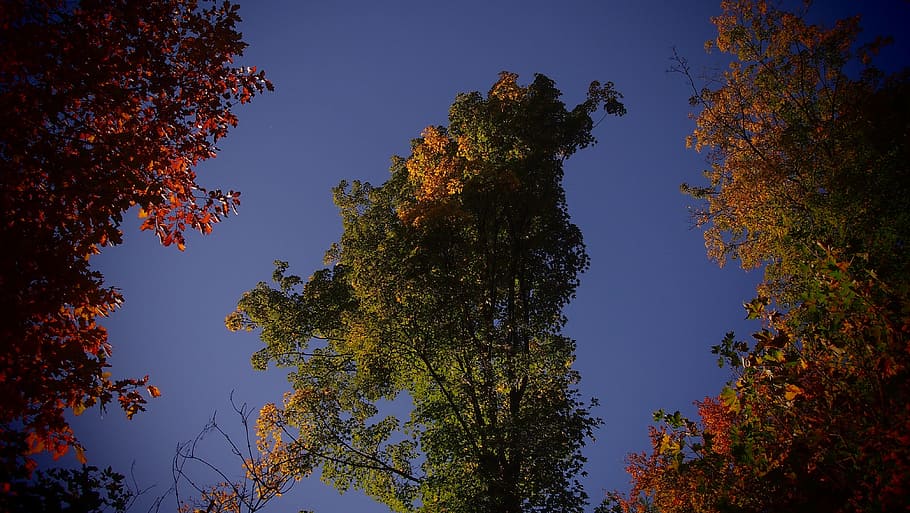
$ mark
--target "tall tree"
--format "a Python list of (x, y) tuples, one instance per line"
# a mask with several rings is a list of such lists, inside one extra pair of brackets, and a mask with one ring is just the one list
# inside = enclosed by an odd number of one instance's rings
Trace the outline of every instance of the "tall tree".
[[(448, 127), (429, 127), (413, 143), (410, 157), (393, 159), (389, 181), (380, 186), (342, 182), (334, 193), (343, 221), (342, 239), (326, 255), (330, 267), (315, 272), (308, 280), (286, 274), (287, 264), (279, 262), (274, 275), (275, 289), (263, 282), (243, 296), (226, 322), (231, 329), (260, 329), (265, 347), (253, 356), (254, 367), (265, 370), (269, 363), (292, 368), (292, 388), (281, 407), (267, 405), (261, 414), (262, 428), (302, 475), (319, 466), (322, 478), (340, 490), (358, 488), (396, 511), (581, 511), (587, 497), (576, 479), (584, 459), (579, 451), (598, 422), (580, 400), (573, 369), (574, 342), (560, 333), (565, 321), (562, 311), (578, 286), (578, 274), (589, 265), (579, 229), (570, 222), (562, 183), (564, 159), (594, 142), (591, 115), (602, 105), (608, 114), (621, 115), (626, 112), (612, 83), (592, 83), (585, 102), (568, 111), (552, 81), (538, 74), (530, 85), (520, 87), (514, 74), (503, 72), (486, 97), (477, 92), (458, 95), (450, 110)], [(410, 406), (409, 416), (395, 415)]]
[(615, 507), (629, 511), (767, 511), (904, 511), (910, 486), (910, 359), (907, 336), (910, 331), (910, 260), (904, 246), (910, 235), (910, 181), (908, 175), (910, 112), (908, 71), (887, 75), (872, 64), (881, 39), (857, 49), (858, 17), (842, 20), (829, 29), (806, 23), (804, 13), (786, 12), (765, 1), (723, 1), (723, 14), (713, 19), (719, 36), (709, 44), (735, 57), (718, 88), (697, 90), (692, 104), (701, 106), (691, 144), (709, 152), (708, 186), (684, 188), (708, 202), (698, 221), (705, 224), (709, 254), (715, 258), (740, 257), (745, 268), (767, 264), (766, 279), (756, 299), (746, 304), (748, 317), (763, 322), (751, 344), (730, 334), (713, 350), (736, 375), (721, 394), (701, 409), (702, 423), (690, 422), (677, 415), (660, 415), (668, 426), (652, 432), (652, 453), (632, 456), (629, 469), (633, 479), (632, 497), (616, 498)]
[[(136, 204), (145, 220), (141, 229), (154, 231), (163, 245), (185, 248), (184, 231), (192, 228), (206, 234), (239, 203), (239, 193), (199, 187), (193, 167), (216, 154), (216, 143), (238, 121), (231, 108), (271, 86), (260, 71), (231, 65), (246, 46), (237, 30), (238, 7), (227, 2), (186, 0), (114, 1), (13, 0), (0, 5), (0, 158), (2, 162), (0, 242), (0, 307), (4, 321), (0, 325), (0, 450), (1, 482), (35, 465), (23, 456), (44, 450), (58, 457), (74, 446), (81, 460), (82, 450), (63, 415), (67, 408), (78, 414), (91, 405), (106, 405), (116, 399), (129, 417), (144, 408), (140, 387), (147, 385), (147, 378), (113, 380), (107, 369), (111, 346), (99, 321), (123, 301), (118, 291), (104, 285), (102, 275), (90, 268), (89, 260), (102, 246), (120, 243), (122, 214)], [(160, 394), (155, 386), (146, 386), (152, 397)]]

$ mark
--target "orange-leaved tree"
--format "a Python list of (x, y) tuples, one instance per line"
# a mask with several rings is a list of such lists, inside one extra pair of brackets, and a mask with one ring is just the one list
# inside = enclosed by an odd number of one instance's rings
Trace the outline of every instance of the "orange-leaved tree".
[(197, 184), (194, 166), (216, 154), (216, 144), (238, 120), (231, 109), (271, 86), (262, 72), (232, 64), (246, 46), (235, 26), (240, 20), (237, 6), (227, 2), (187, 0), (110, 1), (16, 0), (0, 4), (0, 161), (3, 165), (0, 186), (0, 290), (0, 342), (0, 467), (8, 478), (34, 466), (28, 455), (45, 450), (58, 457), (74, 447), (83, 461), (82, 449), (63, 415), (68, 408), (77, 414), (88, 407), (117, 401), (129, 417), (143, 409), (142, 386), (154, 397), (160, 393), (143, 378), (114, 380), (106, 369), (111, 348), (104, 328), (97, 322), (121, 304), (121, 297), (88, 262), (103, 246), (120, 243), (122, 214), (135, 205), (145, 219), (141, 229), (153, 231), (163, 244), (184, 249), (186, 229), (207, 233), (239, 203), (239, 192), (206, 189)]
[[(683, 188), (705, 202), (695, 221), (705, 226), (709, 255), (720, 261), (738, 257), (746, 268), (766, 265), (766, 278), (754, 300), (746, 304), (748, 317), (764, 323), (750, 344), (730, 334), (713, 350), (736, 375), (708, 410), (702, 406), (700, 425), (675, 415), (661, 415), (667, 427), (653, 432), (651, 453), (631, 457), (632, 496), (612, 496), (614, 509), (628, 511), (828, 511), (905, 511), (910, 483), (910, 354), (907, 350), (910, 331), (910, 252), (910, 180), (906, 179), (910, 150), (910, 82), (907, 70), (888, 75), (872, 64), (883, 39), (858, 47), (859, 18), (848, 18), (827, 29), (807, 22), (805, 13), (785, 12), (769, 1), (731, 0), (722, 2), (723, 14), (713, 19), (719, 37), (708, 45), (734, 56), (729, 69), (718, 78), (719, 88), (695, 88), (692, 104), (700, 107), (690, 145), (708, 152), (707, 185)], [(683, 59), (679, 69), (691, 77)]]
[(910, 225), (910, 183), (906, 178), (908, 99), (908, 70), (888, 75), (875, 65), (877, 53), (888, 40), (882, 37), (860, 47), (856, 40), (860, 31), (859, 16), (837, 21), (830, 29), (806, 22), (806, 12), (794, 13), (781, 10), (765, 0), (727, 0), (722, 3), (723, 13), (713, 19), (719, 36), (705, 45), (733, 56), (729, 69), (717, 78), (720, 88), (697, 88), (683, 60), (679, 70), (685, 72), (693, 86), (692, 104), (701, 109), (695, 118), (696, 129), (688, 139), (689, 146), (706, 153), (710, 167), (705, 173), (707, 184), (696, 186), (683, 185), (683, 189), (705, 202), (696, 215), (696, 223), (704, 228), (709, 256), (723, 264), (729, 258), (740, 259), (744, 269), (767, 265), (769, 282), (778, 294), (799, 278), (801, 264), (820, 255), (818, 244), (853, 254), (865, 253), (869, 268), (891, 275), (906, 275), (909, 261), (901, 231)]

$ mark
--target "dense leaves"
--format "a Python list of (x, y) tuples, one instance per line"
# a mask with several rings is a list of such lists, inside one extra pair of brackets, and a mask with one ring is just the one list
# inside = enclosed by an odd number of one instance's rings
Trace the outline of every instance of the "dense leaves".
[(905, 163), (907, 159), (908, 79), (905, 71), (889, 76), (875, 67), (873, 59), (884, 39), (857, 48), (859, 17), (842, 20), (829, 29), (806, 23), (801, 15), (778, 10), (765, 1), (733, 0), (723, 2), (724, 13), (713, 20), (718, 29), (718, 38), (706, 44), (735, 57), (720, 79), (721, 88), (696, 90), (691, 102), (701, 108), (689, 145), (707, 153), (711, 167), (706, 173), (708, 185), (683, 188), (708, 202), (695, 220), (704, 226), (709, 255), (722, 263), (728, 258), (739, 258), (746, 269), (768, 263), (769, 280), (784, 283), (800, 273), (800, 263), (819, 257), (818, 243), (854, 254), (867, 254), (868, 268), (901, 276), (909, 271), (904, 236), (910, 221), (910, 194)]
[(0, 509), (9, 513), (27, 513), (57, 511), (75, 513), (93, 513), (114, 512), (121, 513), (127, 511), (138, 494), (125, 484), (125, 477), (108, 468), (102, 470), (92, 466), (83, 466), (78, 469), (53, 469), (46, 471), (37, 471), (31, 480), (18, 480), (8, 484), (0, 497)]
[(717, 88), (699, 91), (692, 103), (702, 106), (692, 141), (697, 149), (709, 149), (709, 186), (687, 189), (708, 202), (698, 222), (706, 223), (709, 254), (716, 258), (739, 257), (747, 268), (767, 263), (766, 279), (756, 299), (746, 304), (747, 317), (763, 323), (752, 342), (739, 340), (731, 333), (714, 350), (721, 364), (734, 370), (735, 378), (718, 397), (700, 404), (701, 423), (663, 414), (664, 427), (652, 431), (652, 453), (632, 456), (628, 463), (634, 486), (629, 496), (611, 495), (613, 510), (674, 512), (859, 511), (902, 511), (910, 490), (910, 340), (910, 278), (905, 244), (910, 235), (908, 182), (908, 73), (887, 76), (871, 65), (877, 42), (856, 52), (857, 17), (841, 21), (829, 29), (807, 24), (802, 16), (779, 10), (765, 2), (728, 1), (714, 22), (719, 32), (713, 46), (736, 57)]
[(666, 418), (666, 426), (652, 431), (652, 453), (631, 455), (628, 470), (634, 482), (630, 497), (613, 496), (614, 505), (626, 511), (648, 511), (651, 506), (662, 512), (785, 511), (898, 511), (905, 507), (910, 483), (910, 413), (908, 387), (910, 360), (907, 350), (910, 325), (908, 288), (906, 282), (897, 289), (867, 275), (863, 280), (852, 277), (853, 268), (833, 257), (813, 270), (815, 287), (804, 295), (801, 308), (787, 313), (761, 309), (767, 328), (755, 334), (756, 344), (736, 340), (732, 334), (714, 349), (737, 376), (716, 399), (707, 399), (699, 406), (700, 423)]
[[(0, 325), (0, 444), (5, 472), (20, 471), (22, 454), (47, 450), (57, 458), (74, 445), (82, 459), (81, 448), (63, 416), (67, 408), (78, 414), (91, 405), (105, 405), (116, 400), (129, 417), (144, 408), (141, 390), (148, 378), (114, 380), (106, 370), (111, 349), (105, 330), (97, 322), (122, 303), (120, 292), (104, 285), (101, 274), (90, 269), (89, 260), (102, 246), (120, 243), (122, 215), (133, 206), (138, 206), (144, 229), (153, 231), (163, 244), (185, 248), (184, 232), (190, 228), (206, 233), (238, 204), (239, 192), (204, 189), (197, 184), (194, 166), (216, 154), (216, 144), (238, 120), (230, 109), (271, 85), (259, 71), (230, 64), (245, 46), (234, 26), (239, 20), (237, 7), (227, 2), (198, 2), (194, 0), (112, 1), (13, 0), (0, 6), (0, 157), (2, 161), (0, 253), (0, 307), (4, 321)], [(156, 397), (159, 389), (149, 386), (147, 392)]]
[(253, 366), (264, 369), (270, 363), (292, 368), (293, 390), (280, 407), (269, 405), (261, 412), (274, 448), (297, 458), (295, 472), (305, 475), (318, 466), (323, 480), (342, 490), (358, 488), (397, 511), (581, 511), (587, 497), (576, 479), (584, 460), (579, 451), (597, 423), (575, 389), (579, 376), (572, 369), (574, 342), (559, 333), (565, 321), (562, 312), (578, 285), (578, 274), (589, 265), (579, 229), (570, 222), (562, 186), (563, 161), (577, 150), (593, 143), (591, 114), (602, 106), (612, 115), (625, 113), (612, 84), (592, 84), (586, 102), (567, 111), (553, 82), (540, 74), (527, 86), (519, 85), (515, 74), (504, 73), (485, 97), (478, 92), (458, 95), (450, 110), (448, 127), (429, 127), (413, 143), (410, 157), (394, 159), (389, 180), (381, 186), (345, 181), (334, 191), (344, 224), (341, 240), (327, 255), (329, 265), (306, 280), (287, 274), (287, 263), (278, 262), (273, 287), (263, 282), (243, 296), (227, 323), (231, 329), (259, 329), (265, 347), (253, 356)]

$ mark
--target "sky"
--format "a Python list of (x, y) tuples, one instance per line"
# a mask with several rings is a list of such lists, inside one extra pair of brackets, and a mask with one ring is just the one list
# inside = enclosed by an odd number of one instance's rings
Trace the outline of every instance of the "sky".
[[(517, 72), (523, 85), (540, 72), (554, 80), (569, 108), (581, 102), (591, 80), (613, 81), (624, 97), (628, 115), (604, 120), (594, 131), (599, 143), (574, 155), (564, 166), (569, 213), (583, 232), (592, 264), (569, 308), (566, 334), (576, 340), (581, 394), (601, 400), (595, 414), (605, 422), (583, 452), (588, 458), (584, 483), (594, 508), (606, 490), (628, 488), (623, 457), (648, 448), (647, 429), (657, 408), (694, 415), (692, 402), (717, 393), (729, 377), (709, 351), (731, 329), (745, 337), (758, 326), (744, 322), (743, 302), (749, 300), (760, 275), (731, 265), (721, 269), (706, 258), (701, 230), (693, 228), (688, 208), (694, 201), (678, 192), (680, 182), (700, 183), (705, 157), (685, 148), (684, 138), (692, 129), (688, 86), (680, 75), (668, 72), (674, 47), (698, 73), (724, 63), (718, 55), (705, 56), (702, 44), (715, 34), (709, 18), (719, 13), (718, 1), (463, 1), (457, 2), (240, 0), (241, 30), (249, 47), (238, 64), (263, 68), (277, 89), (238, 109), (240, 125), (220, 142), (220, 155), (197, 169), (202, 185), (242, 191), (240, 210), (206, 237), (190, 234), (185, 252), (159, 246), (153, 234), (139, 232), (135, 211), (124, 225), (125, 243), (96, 256), (92, 264), (127, 298), (124, 306), (105, 321), (114, 349), (114, 377), (149, 377), (163, 394), (129, 422), (115, 406), (103, 414), (96, 408), (71, 419), (91, 464), (133, 474), (140, 488), (152, 487), (139, 501), (138, 512), (171, 486), (171, 464), (177, 444), (194, 438), (216, 412), (220, 423), (237, 435), (239, 426), (228, 398), (255, 410), (289, 390), (285, 370), (252, 371), (248, 357), (262, 345), (254, 333), (229, 333), (223, 321), (243, 292), (270, 278), (274, 259), (288, 260), (292, 272), (304, 276), (321, 267), (325, 250), (340, 236), (341, 224), (329, 190), (344, 178), (381, 183), (387, 178), (390, 156), (408, 154), (409, 144), (428, 125), (446, 124), (449, 106), (458, 92), (488, 91), (501, 70)], [(266, 511), (388, 511), (356, 491), (342, 495), (315, 479), (307, 479)], [(865, 26), (894, 33), (910, 12), (910, 2), (819, 2), (812, 14), (826, 21), (847, 13), (867, 12)], [(230, 473), (239, 473), (239, 464), (213, 436), (202, 446), (203, 454)], [(889, 55), (894, 59), (909, 54), (906, 41), (899, 39)], [(161, 511), (174, 510), (173, 496), (166, 498)]]

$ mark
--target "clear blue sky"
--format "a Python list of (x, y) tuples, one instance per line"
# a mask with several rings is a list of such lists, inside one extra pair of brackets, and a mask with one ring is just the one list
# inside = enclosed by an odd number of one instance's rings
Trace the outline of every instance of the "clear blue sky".
[[(662, 408), (692, 413), (691, 402), (717, 393), (727, 377), (708, 350), (733, 328), (745, 337), (752, 327), (743, 320), (742, 302), (751, 298), (758, 273), (747, 274), (733, 265), (722, 270), (706, 259), (700, 231), (692, 229), (686, 206), (692, 201), (678, 192), (680, 182), (699, 182), (704, 157), (685, 149), (684, 139), (691, 129), (687, 86), (680, 76), (666, 72), (674, 45), (697, 70), (721, 61), (704, 56), (703, 43), (714, 34), (709, 18), (719, 12), (718, 1), (522, 1), (401, 2), (241, 0), (242, 32), (250, 46), (240, 63), (264, 68), (277, 89), (239, 110), (240, 126), (221, 142), (220, 156), (198, 169), (202, 184), (242, 190), (240, 215), (226, 220), (209, 237), (189, 236), (186, 253), (158, 246), (151, 233), (138, 233), (135, 211), (128, 218), (124, 245), (106, 250), (93, 261), (109, 283), (122, 289), (127, 302), (106, 322), (114, 348), (114, 376), (148, 375), (164, 394), (130, 422), (113, 407), (102, 417), (95, 408), (72, 420), (91, 464), (128, 472), (132, 461), (140, 487), (154, 485), (143, 504), (171, 486), (170, 466), (176, 444), (194, 437), (217, 409), (219, 418), (230, 430), (239, 427), (230, 410), (229, 394), (257, 409), (289, 389), (284, 370), (252, 371), (248, 356), (261, 345), (254, 334), (229, 334), (222, 323), (242, 292), (270, 277), (273, 259), (289, 260), (292, 270), (304, 276), (320, 266), (325, 249), (340, 236), (340, 221), (329, 192), (342, 178), (384, 182), (392, 154), (407, 155), (410, 140), (429, 124), (445, 124), (449, 105), (459, 91), (487, 91), (502, 70), (515, 71), (526, 84), (537, 71), (553, 79), (570, 107), (582, 101), (590, 80), (613, 81), (624, 96), (629, 115), (605, 120), (594, 132), (600, 142), (567, 161), (565, 185), (573, 220), (583, 231), (592, 263), (569, 310), (567, 333), (577, 340), (583, 395), (599, 397), (604, 425), (587, 449), (587, 491), (596, 505), (604, 489), (625, 488), (624, 454), (645, 449), (652, 410)], [(269, 511), (386, 511), (354, 491), (341, 496), (316, 480), (304, 481)], [(868, 11), (868, 28), (899, 27), (908, 19), (909, 3), (895, 2), (820, 2), (814, 11), (823, 18), (855, 11)], [(213, 437), (206, 454), (233, 473), (240, 469)], [(907, 56), (906, 40), (900, 40), (892, 55)], [(174, 509), (170, 497), (161, 511)]]

